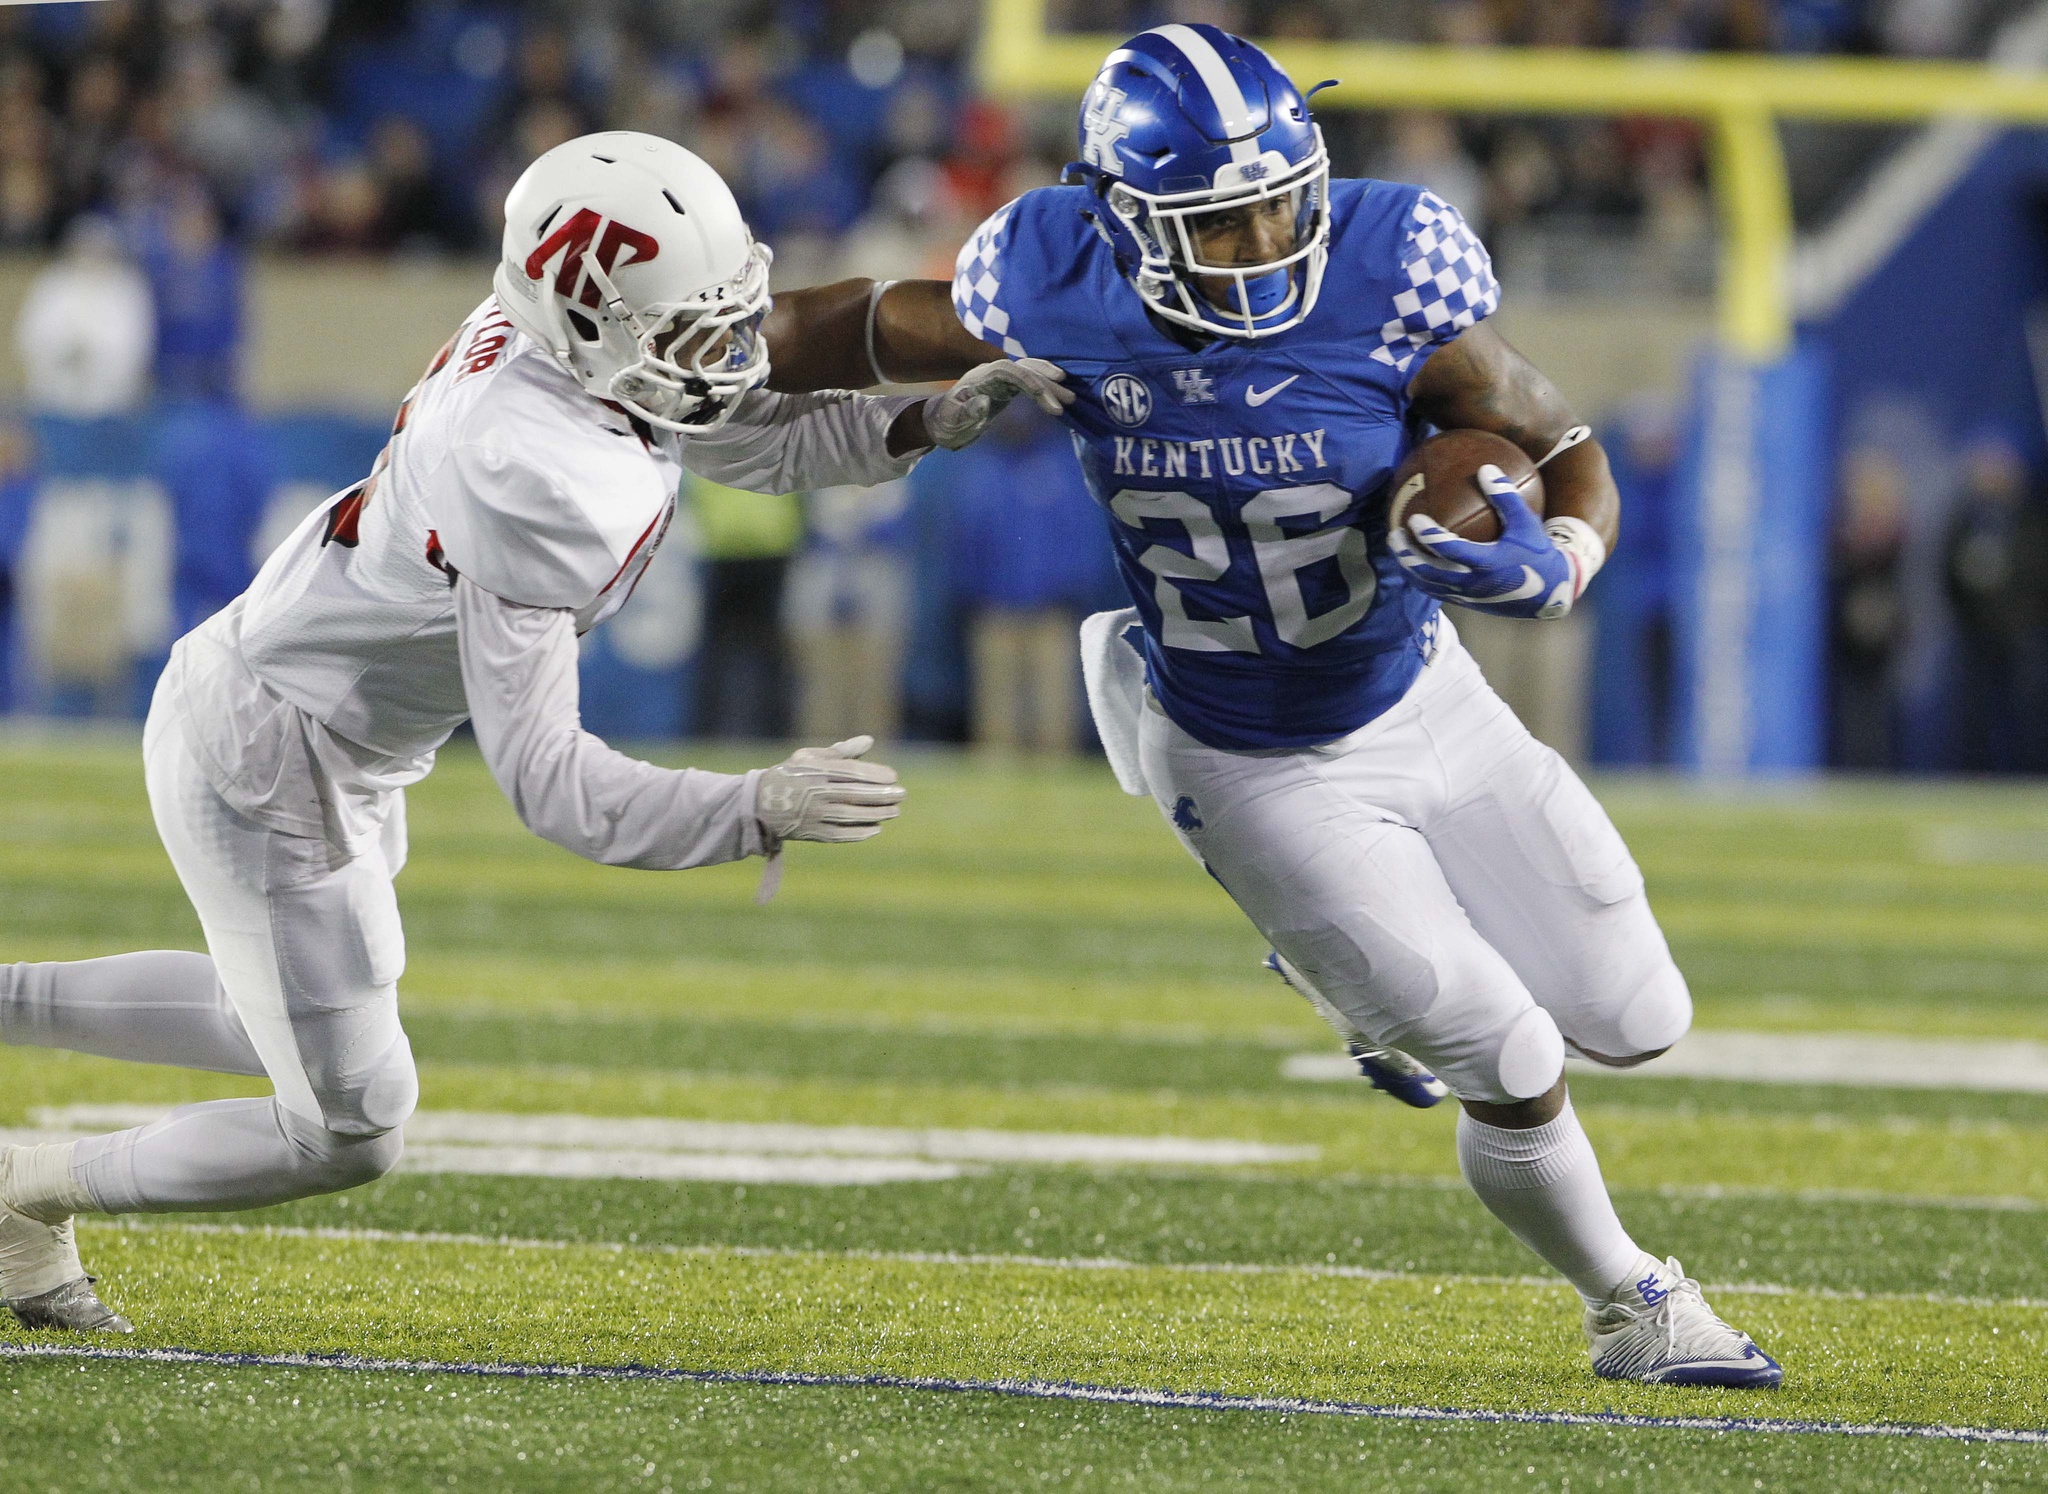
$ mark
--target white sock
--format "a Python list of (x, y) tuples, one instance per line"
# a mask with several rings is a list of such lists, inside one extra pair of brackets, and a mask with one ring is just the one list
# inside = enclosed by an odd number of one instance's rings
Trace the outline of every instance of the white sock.
[(1631, 1239), (1614, 1210), (1589, 1141), (1568, 1099), (1561, 1113), (1548, 1123), (1528, 1130), (1497, 1127), (1460, 1113), (1457, 1135), (1459, 1160), (1464, 1176), (1484, 1205), (1520, 1240), (1569, 1281), (1590, 1306), (1605, 1301), (1650, 1258)]
[(97, 1211), (100, 1207), (85, 1184), (74, 1178), (72, 1163), (76, 1142), (10, 1146), (0, 1153), (0, 1206), (45, 1224), (59, 1224), (79, 1211)]
[(78, 1256), (74, 1234), (69, 1226), (51, 1227), (16, 1214), (0, 1215), (0, 1296), (13, 1301), (38, 1296), (86, 1275)]

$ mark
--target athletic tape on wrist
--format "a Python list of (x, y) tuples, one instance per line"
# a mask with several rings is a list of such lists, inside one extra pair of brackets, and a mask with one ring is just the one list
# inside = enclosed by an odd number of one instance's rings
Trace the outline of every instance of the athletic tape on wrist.
[(1545, 521), (1544, 531), (1571, 562), (1574, 576), (1573, 594), (1574, 600), (1582, 594), (1607, 557), (1607, 545), (1595, 529), (1585, 521), (1574, 516), (1559, 516)]

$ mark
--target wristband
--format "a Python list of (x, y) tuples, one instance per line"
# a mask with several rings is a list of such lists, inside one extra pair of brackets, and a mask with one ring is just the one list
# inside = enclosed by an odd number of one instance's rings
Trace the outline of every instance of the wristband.
[(1584, 520), (1573, 516), (1560, 516), (1544, 521), (1544, 532), (1570, 562), (1573, 579), (1571, 595), (1574, 601), (1581, 596), (1607, 558), (1607, 546), (1595, 529)]
[(876, 327), (879, 304), (883, 294), (898, 282), (894, 280), (877, 281), (872, 285), (868, 299), (865, 321), (865, 348), (871, 371), (877, 384), (886, 384), (891, 382), (879, 365), (876, 348)]

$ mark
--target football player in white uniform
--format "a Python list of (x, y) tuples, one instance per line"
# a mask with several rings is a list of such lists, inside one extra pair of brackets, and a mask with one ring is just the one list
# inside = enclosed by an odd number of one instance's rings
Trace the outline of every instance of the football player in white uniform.
[[(437, 747), (467, 718), (494, 778), (532, 831), (595, 862), (658, 870), (774, 855), (784, 840), (853, 841), (876, 835), (904, 797), (893, 769), (859, 760), (872, 742), (860, 737), (739, 776), (664, 769), (620, 755), (579, 727), (576, 639), (622, 606), (672, 519), (680, 468), (761, 493), (898, 478), (933, 444), (964, 445), (1019, 391), (1057, 410), (1057, 370), (999, 365), (933, 399), (768, 391), (768, 249), (753, 240), (724, 182), (689, 151), (651, 136), (616, 131), (571, 141), (539, 158), (512, 188), (495, 291), (454, 334), (404, 404), (375, 470), (303, 523), (269, 559), (247, 593), (179, 643), (157, 690), (143, 739), (148, 791), (161, 838), (201, 920), (210, 954), (155, 951), (73, 963), (0, 966), (0, 1039), (271, 1079), (273, 1097), (186, 1105), (153, 1124), (81, 1141), (0, 1148), (0, 1295), (27, 1326), (128, 1331), (92, 1290), (71, 1234), (73, 1214), (246, 1209), (357, 1186), (391, 1170), (418, 1090), (396, 1003), (405, 950), (391, 881), (407, 855), (403, 790), (430, 771)], [(805, 317), (785, 311), (775, 336), (799, 342)]]

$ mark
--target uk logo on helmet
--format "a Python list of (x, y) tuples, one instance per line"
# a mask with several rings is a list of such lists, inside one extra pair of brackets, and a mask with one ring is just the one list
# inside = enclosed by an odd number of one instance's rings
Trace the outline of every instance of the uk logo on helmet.
[(1119, 373), (1104, 381), (1099, 392), (1103, 405), (1112, 418), (1125, 427), (1141, 426), (1149, 417), (1152, 409), (1152, 396), (1145, 382), (1132, 374)]
[[(656, 259), (660, 246), (655, 238), (615, 220), (608, 221), (588, 207), (580, 209), (535, 248), (523, 266), (529, 279), (539, 280), (557, 252), (563, 255), (555, 280), (555, 291), (594, 309), (601, 301), (597, 285), (584, 274), (586, 254), (591, 252), (594, 238), (596, 262), (608, 276), (619, 266), (622, 251), (632, 251), (624, 264), (643, 263)], [(597, 232), (602, 224), (604, 231), (600, 240)]]
[(1113, 147), (1131, 133), (1131, 126), (1118, 118), (1127, 97), (1126, 90), (1099, 85), (1091, 93), (1085, 108), (1082, 122), (1084, 131), (1083, 160), (1113, 173), (1120, 169)]

